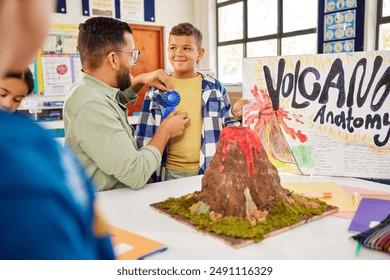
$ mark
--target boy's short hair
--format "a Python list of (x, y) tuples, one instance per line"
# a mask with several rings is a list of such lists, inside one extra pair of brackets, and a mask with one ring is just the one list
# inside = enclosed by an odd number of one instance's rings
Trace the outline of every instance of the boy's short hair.
[(123, 47), (126, 43), (124, 33), (128, 32), (132, 34), (132, 28), (126, 23), (119, 20), (107, 17), (93, 17), (79, 25), (78, 48), (80, 55), (81, 62), (83, 67), (87, 67), (93, 69), (100, 67), (105, 57), (111, 51)]
[(202, 44), (202, 34), (200, 30), (190, 23), (180, 23), (172, 28), (170, 32), (170, 35), (179, 36), (193, 36), (197, 42), (198, 48), (201, 48)]
[(27, 69), (21, 72), (12, 72), (7, 74), (5, 78), (14, 78), (18, 79), (23, 80), (28, 88), (28, 90), (27, 95), (33, 92), (34, 90), (34, 82), (33, 75), (30, 69), (28, 67)]

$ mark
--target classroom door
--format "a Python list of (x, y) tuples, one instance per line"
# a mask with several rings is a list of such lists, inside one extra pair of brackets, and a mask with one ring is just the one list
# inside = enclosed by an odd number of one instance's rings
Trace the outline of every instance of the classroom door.
[[(137, 63), (131, 72), (133, 76), (137, 76), (139, 74), (148, 72), (159, 69), (164, 69), (164, 48), (163, 31), (163, 27), (159, 26), (140, 25), (134, 24), (130, 24), (133, 31), (133, 36), (135, 44), (135, 48), (141, 51), (139, 59)], [(148, 86), (144, 86), (138, 95), (138, 99), (136, 104), (129, 103), (125, 106), (129, 109), (129, 113), (130, 117), (134, 112), (139, 112), (147, 90), (148, 90)]]

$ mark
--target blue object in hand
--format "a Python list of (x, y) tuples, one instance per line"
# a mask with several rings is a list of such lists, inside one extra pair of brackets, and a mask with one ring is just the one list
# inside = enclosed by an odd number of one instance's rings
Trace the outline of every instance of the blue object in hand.
[(167, 92), (166, 92), (164, 96), (164, 100), (166, 105), (166, 108), (162, 119), (164, 120), (170, 113), (174, 111), (176, 106), (180, 103), (180, 96), (178, 92), (174, 90), (171, 91)]

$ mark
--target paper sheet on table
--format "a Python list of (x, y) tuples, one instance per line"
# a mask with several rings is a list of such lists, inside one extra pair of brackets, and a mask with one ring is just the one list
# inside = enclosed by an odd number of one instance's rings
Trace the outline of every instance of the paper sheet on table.
[(339, 211), (352, 212), (356, 211), (357, 207), (353, 203), (353, 197), (343, 190), (337, 183), (333, 182), (286, 182), (281, 185), (287, 189), (296, 193), (315, 192), (332, 192), (332, 198), (324, 199), (319, 199), (330, 205), (338, 207)]
[(163, 244), (154, 240), (136, 234), (110, 225), (110, 231), (114, 248), (115, 254), (117, 259), (122, 260), (130, 260), (143, 259), (148, 256), (155, 253), (164, 251), (168, 248)]

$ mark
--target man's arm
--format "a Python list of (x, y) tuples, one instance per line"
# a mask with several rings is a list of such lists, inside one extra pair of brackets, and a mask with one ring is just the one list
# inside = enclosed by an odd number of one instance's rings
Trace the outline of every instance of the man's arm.
[(137, 189), (141, 187), (146, 183), (150, 176), (157, 168), (161, 161), (161, 156), (159, 151), (154, 147), (145, 147), (141, 149), (137, 148), (133, 137), (122, 122), (118, 120), (118, 113), (110, 108), (103, 102), (92, 102), (85, 105), (78, 113), (76, 117), (73, 121), (73, 132), (78, 134), (74, 137), (78, 142), (74, 144), (82, 148), (83, 152), (100, 170), (106, 174), (112, 175), (119, 181), (133, 189)]
[(131, 88), (132, 88), (134, 92), (138, 93), (142, 88), (145, 84), (151, 87), (154, 87), (159, 89), (165, 92), (168, 91), (172, 90), (173, 88), (172, 82), (169, 76), (164, 70), (160, 69), (154, 71), (137, 75), (137, 76), (131, 78)]

